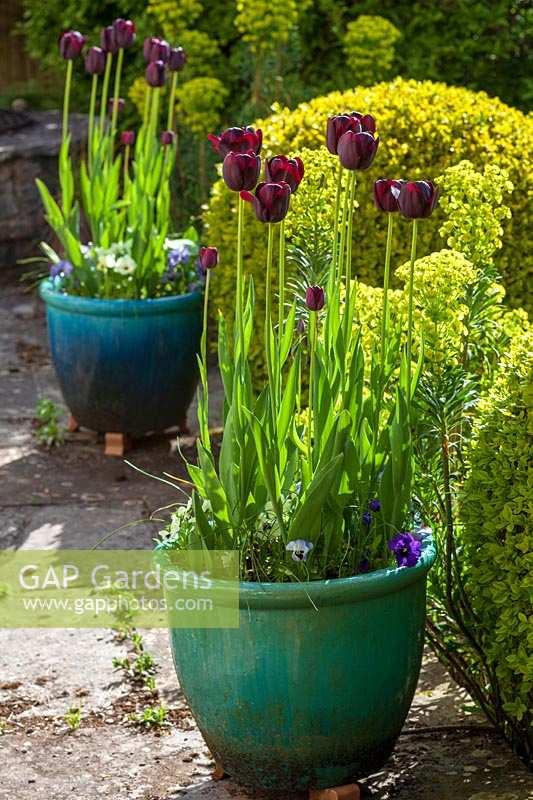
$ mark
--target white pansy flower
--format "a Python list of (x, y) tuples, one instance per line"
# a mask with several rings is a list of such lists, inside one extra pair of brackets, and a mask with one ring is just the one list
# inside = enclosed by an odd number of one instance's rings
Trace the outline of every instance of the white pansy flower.
[(115, 256), (111, 253), (103, 251), (99, 253), (97, 265), (97, 269), (104, 270), (109, 270), (115, 269), (116, 265), (116, 261)]
[(131, 256), (123, 255), (116, 260), (115, 268), (117, 272), (123, 275), (130, 275), (135, 271), (136, 267), (136, 263)]

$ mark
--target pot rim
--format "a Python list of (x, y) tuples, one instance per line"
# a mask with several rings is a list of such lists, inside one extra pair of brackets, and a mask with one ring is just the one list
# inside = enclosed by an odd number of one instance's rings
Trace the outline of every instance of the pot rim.
[[(251, 582), (239, 582), (239, 604), (241, 609), (254, 608), (303, 608), (332, 606), (360, 602), (398, 592), (425, 579), (436, 558), (436, 548), (432, 534), (428, 533), (423, 537), (421, 557), (414, 567), (400, 567), (380, 569), (373, 572), (347, 577), (297, 583)], [(223, 582), (217, 582), (217, 590), (224, 592)], [(159, 550), (158, 556), (166, 551), (162, 548), (155, 548)], [(234, 592), (234, 584), (227, 589)]]
[(91, 315), (101, 317), (133, 317), (157, 315), (191, 310), (200, 308), (203, 296), (202, 292), (189, 292), (184, 294), (166, 297), (129, 300), (118, 299), (114, 300), (104, 300), (99, 298), (83, 297), (62, 293), (56, 290), (49, 278), (44, 278), (39, 285), (39, 293), (42, 300), (49, 306), (72, 313)]

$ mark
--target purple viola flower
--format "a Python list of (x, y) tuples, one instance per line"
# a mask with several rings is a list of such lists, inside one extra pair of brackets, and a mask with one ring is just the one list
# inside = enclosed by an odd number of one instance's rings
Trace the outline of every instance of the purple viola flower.
[(416, 565), (420, 557), (422, 545), (420, 540), (408, 532), (404, 531), (399, 533), (388, 542), (388, 547), (395, 556), (398, 567), (412, 567)]
[(67, 277), (71, 275), (73, 271), (73, 265), (67, 260), (61, 260), (50, 265), (50, 276), (53, 280), (58, 277)]
[(169, 269), (176, 270), (177, 267), (188, 262), (190, 255), (190, 251), (188, 246), (185, 242), (180, 243), (167, 254), (167, 265)]
[(371, 525), (372, 519), (372, 513), (369, 511), (364, 511), (361, 517), (361, 521), (364, 526), (368, 527)]
[(375, 498), (370, 500), (368, 506), (370, 510), (370, 511), (377, 512), (381, 509), (381, 503), (379, 499)]
[(313, 548), (313, 543), (302, 539), (298, 539), (289, 542), (286, 547), (286, 551), (291, 552), (293, 561), (299, 562), (306, 561), (309, 553)]

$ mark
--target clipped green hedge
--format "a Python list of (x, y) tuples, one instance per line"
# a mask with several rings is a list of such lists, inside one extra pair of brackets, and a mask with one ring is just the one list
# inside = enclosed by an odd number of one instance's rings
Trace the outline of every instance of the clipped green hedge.
[(469, 457), (470, 469), (462, 496), (461, 519), (464, 524), (463, 536), (466, 589), (479, 623), (476, 633), (488, 662), (496, 675), (503, 708), (509, 719), (509, 736), (523, 755), (533, 758), (533, 525), (533, 484), (531, 480), (531, 466), (533, 462), (533, 336), (531, 332), (517, 339), (511, 351), (511, 355), (481, 408), (475, 426), (475, 433)]
[[(307, 148), (320, 152), (321, 171), (329, 176), (336, 167), (336, 160), (323, 145), (327, 115), (354, 109), (375, 114), (381, 142), (373, 167), (358, 177), (357, 197), (360, 207), (354, 225), (354, 270), (363, 282), (375, 285), (381, 280), (385, 238), (386, 215), (376, 213), (373, 204), (371, 186), (377, 177), (436, 178), (448, 167), (468, 158), (479, 171), (491, 162), (506, 170), (514, 188), (510, 201), (512, 216), (502, 221), (504, 245), (494, 258), (507, 292), (507, 302), (512, 306), (533, 309), (533, 302), (528, 287), (533, 265), (530, 230), (533, 195), (533, 118), (485, 94), (429, 81), (419, 82), (398, 78), (392, 82), (319, 97), (291, 111), (279, 109), (270, 117), (256, 123), (263, 129), (266, 154), (295, 154)], [(213, 286), (213, 301), (226, 313), (233, 311), (233, 297), (236, 227), (236, 197), (217, 180), (204, 216), (209, 243), (220, 247), (221, 266)], [(253, 218), (248, 207), (246, 217), (246, 271), (253, 274), (261, 303), (265, 255), (265, 230)], [(441, 209), (432, 219), (420, 225), (419, 254), (428, 253), (443, 247), (438, 231), (444, 215)], [(397, 265), (408, 259), (409, 239), (407, 225), (403, 224), (395, 238), (393, 264)], [(303, 199), (306, 188), (306, 175), (299, 190)]]

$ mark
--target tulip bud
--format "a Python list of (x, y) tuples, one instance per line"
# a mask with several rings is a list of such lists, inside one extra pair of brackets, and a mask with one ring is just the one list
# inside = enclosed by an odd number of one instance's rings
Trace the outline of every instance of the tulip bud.
[(253, 195), (248, 191), (241, 191), (240, 195), (243, 200), (252, 203), (257, 219), (262, 222), (269, 223), (276, 223), (282, 221), (288, 212), (291, 193), (290, 186), (284, 181), (277, 183), (259, 183)]
[(101, 47), (104, 52), (113, 54), (117, 52), (118, 48), (114, 29), (112, 25), (102, 28), (101, 35)]
[(147, 63), (154, 61), (162, 61), (165, 63), (169, 60), (170, 50), (170, 45), (164, 40), (157, 37), (150, 37), (144, 40), (143, 51), (144, 58)]
[(85, 37), (78, 31), (69, 31), (61, 34), (59, 38), (59, 50), (62, 57), (67, 60), (72, 60), (80, 56), (85, 41)]
[[(122, 98), (117, 98), (117, 112), (120, 113), (124, 110), (125, 104), (125, 100)], [(108, 101), (108, 115), (112, 116), (115, 99), (111, 97)]]
[(250, 190), (256, 186), (259, 179), (261, 168), (261, 158), (253, 152), (253, 149), (245, 153), (235, 152), (229, 152), (226, 156), (223, 163), (223, 177), (225, 182), (229, 189), (233, 191)]
[(168, 146), (173, 144), (175, 137), (175, 132), (168, 130), (162, 132), (161, 137), (161, 142), (163, 146)]
[(293, 159), (288, 158), (283, 155), (279, 155), (265, 161), (265, 177), (267, 182), (276, 182), (283, 181), (289, 184), (292, 193), (295, 193), (304, 175), (304, 165), (301, 159), (297, 157)]
[(184, 67), (187, 61), (187, 55), (185, 51), (181, 46), (176, 48), (171, 48), (169, 56), (168, 63), (169, 70), (174, 71), (181, 71)]
[(165, 83), (165, 63), (161, 60), (157, 60), (149, 63), (146, 68), (145, 74), (145, 78), (147, 82), (151, 87), (156, 88), (162, 87)]
[(437, 204), (438, 198), (440, 193), (438, 188), (428, 181), (408, 181), (402, 183), (398, 199), (398, 206), (401, 213), (404, 217), (411, 219), (426, 218), (430, 216)]
[(133, 146), (135, 139), (135, 132), (131, 130), (126, 130), (128, 131), (123, 131), (120, 135), (120, 144), (124, 146)]
[(262, 144), (262, 131), (259, 129), (256, 130), (252, 127), (243, 128), (241, 127), (235, 127), (226, 129), (219, 137), (209, 133), (207, 138), (211, 143), (215, 151), (223, 158), (230, 152), (238, 152), (243, 153), (251, 150), (258, 154), (260, 153)]
[(369, 168), (373, 162), (376, 154), (379, 142), (379, 138), (376, 140), (372, 134), (365, 132), (356, 133), (349, 131), (341, 136), (338, 145), (338, 153), (342, 166), (349, 170), (365, 170)]
[(135, 23), (132, 21), (119, 18), (113, 22), (113, 27), (116, 43), (119, 48), (129, 48), (135, 41), (136, 35), (135, 31), (136, 31)]
[(325, 304), (325, 296), (323, 288), (315, 285), (307, 288), (306, 293), (306, 305), (308, 309), (315, 312), (321, 310)]
[(215, 268), (218, 263), (218, 249), (215, 247), (201, 247), (199, 253), (199, 267), (201, 272), (205, 275), (209, 269)]
[(399, 210), (398, 199), (403, 181), (386, 179), (381, 179), (374, 182), (374, 197), (376, 208), (381, 211), (391, 213)]
[(85, 69), (88, 74), (95, 75), (103, 74), (105, 67), (105, 54), (103, 50), (97, 46), (93, 46), (88, 51), (85, 58)]

